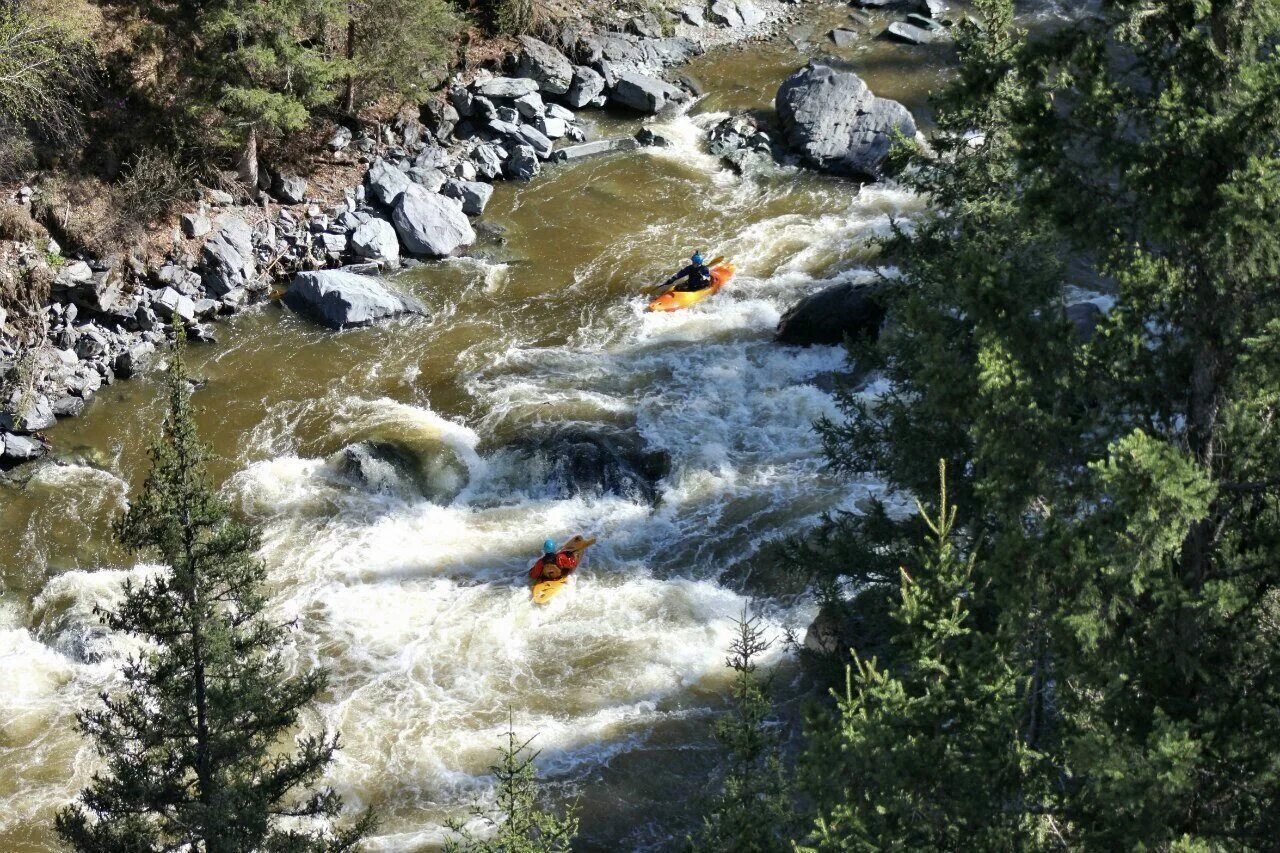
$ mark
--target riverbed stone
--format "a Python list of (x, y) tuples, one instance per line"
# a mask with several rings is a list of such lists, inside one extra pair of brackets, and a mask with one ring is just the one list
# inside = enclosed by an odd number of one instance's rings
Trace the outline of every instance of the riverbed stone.
[(564, 162), (577, 160), (616, 152), (637, 150), (640, 146), (640, 142), (635, 138), (629, 136), (604, 139), (561, 148), (555, 152), (552, 159)]
[(842, 49), (852, 46), (860, 40), (860, 34), (856, 31), (845, 28), (836, 28), (830, 31), (829, 36), (837, 48)]
[(393, 291), (377, 278), (336, 270), (297, 273), (284, 297), (285, 304), (293, 310), (312, 316), (324, 325), (336, 329), (368, 325), (380, 320), (404, 314), (428, 315), (426, 309), (418, 300)]
[(776, 338), (779, 343), (802, 346), (817, 345), (839, 345), (847, 338), (877, 338), (885, 317), (882, 287), (876, 284), (858, 283), (841, 283), (822, 290), (803, 299), (784, 314), (777, 327)]
[(878, 179), (897, 133), (911, 140), (916, 134), (916, 125), (909, 111), (898, 102), (874, 96), (868, 86), (855, 73), (836, 70), (825, 64), (811, 62), (784, 82), (776, 97), (776, 106), (788, 145), (811, 166), (830, 173)]
[(522, 180), (529, 180), (540, 173), (541, 165), (535, 150), (529, 145), (522, 144), (514, 147), (511, 155), (506, 164), (506, 174), (513, 179)]
[(657, 113), (672, 102), (681, 100), (685, 97), (682, 91), (663, 80), (636, 72), (626, 72), (619, 75), (610, 93), (610, 98), (617, 103), (638, 111), (650, 114)]
[(476, 241), (475, 233), (458, 202), (412, 184), (401, 196), (393, 212), (392, 221), (403, 244), (411, 254), (437, 257), (449, 256)]
[(6, 432), (0, 434), (0, 459), (6, 462), (13, 463), (29, 462), (44, 456), (47, 452), (46, 447), (38, 440)]
[(205, 243), (202, 250), (202, 261), (203, 267), (202, 282), (206, 290), (219, 297), (233, 288), (251, 285), (256, 277), (256, 262), (254, 257), (252, 229), (244, 219), (235, 215), (226, 215), (219, 220), (216, 232)]
[(890, 23), (881, 34), (883, 38), (905, 44), (914, 45), (923, 45), (932, 43), (939, 37), (939, 33), (907, 22), (897, 21)]
[(539, 90), (552, 95), (563, 95), (568, 93), (573, 79), (573, 65), (561, 51), (538, 39), (526, 35), (518, 38), (521, 47), (516, 67), (517, 76), (534, 80)]
[(372, 218), (361, 224), (352, 232), (349, 243), (352, 252), (359, 257), (394, 264), (398, 263), (400, 256), (400, 244), (396, 230), (390, 222), (379, 218)]
[(604, 77), (592, 68), (585, 66), (577, 66), (574, 70), (573, 80), (566, 99), (568, 106), (574, 109), (580, 109), (590, 106), (603, 106), (606, 83)]
[(48, 397), (43, 394), (31, 393), (15, 393), (7, 402), (0, 406), (0, 430), (17, 434), (28, 434), (40, 431), (53, 426), (56, 420)]
[(478, 216), (482, 214), (494, 191), (494, 187), (490, 184), (482, 182), (462, 181), (450, 181), (444, 187), (442, 192), (445, 196), (461, 200), (463, 212), (471, 216)]

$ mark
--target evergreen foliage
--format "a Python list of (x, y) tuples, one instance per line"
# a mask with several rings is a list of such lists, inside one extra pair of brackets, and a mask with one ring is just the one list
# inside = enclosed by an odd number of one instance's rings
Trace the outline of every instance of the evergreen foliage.
[[(821, 425), (831, 462), (840, 470), (875, 473), (906, 493), (927, 494), (927, 459), (945, 459), (958, 505), (955, 533), (983, 546), (963, 595), (967, 643), (991, 656), (985, 681), (1017, 739), (984, 739), (981, 719), (957, 714), (953, 726), (928, 728), (930, 706), (912, 707), (903, 693), (901, 724), (923, 741), (895, 749), (889, 736), (858, 743), (885, 789), (852, 782), (853, 769), (834, 770), (849, 799), (826, 808), (819, 847), (914, 845), (907, 819), (964, 833), (982, 809), (1001, 809), (993, 847), (1036, 846), (1043, 837), (1086, 849), (1263, 849), (1279, 834), (1280, 652), (1274, 629), (1280, 592), (1280, 444), (1273, 433), (1279, 384), (1280, 258), (1280, 3), (1113, 0), (1044, 37), (1028, 38), (1013, 27), (1011, 2), (980, 0), (986, 26), (961, 29), (959, 77), (939, 99), (936, 156), (913, 155), (905, 181), (930, 199), (931, 217), (887, 240), (901, 274), (891, 288), (890, 323), (869, 364), (893, 381), (894, 391), (875, 404), (845, 393), (843, 421)], [(1016, 754), (1026, 775), (1017, 785), (968, 786), (970, 797), (935, 800), (928, 818), (892, 779), (913, 779), (919, 755), (941, 754), (956, 740), (974, 745), (973, 765), (1003, 767)], [(866, 732), (874, 705), (911, 674), (938, 623), (901, 618), (910, 586), (904, 587), (888, 674), (861, 666), (832, 728), (862, 716), (850, 737)], [(905, 559), (920, 523), (876, 511), (831, 530), (838, 554), (868, 557), (866, 581), (883, 584), (886, 562)], [(1068, 285), (1112, 291), (1116, 303), (1095, 333), (1077, 331), (1066, 321), (1063, 294)]]
[(342, 805), (333, 790), (312, 788), (338, 748), (337, 736), (300, 735), (294, 751), (282, 750), (280, 741), (295, 732), (300, 716), (326, 686), (321, 672), (292, 676), (281, 655), (286, 629), (266, 616), (265, 567), (254, 555), (259, 541), (254, 529), (233, 519), (227, 505), (210, 484), (207, 472), (209, 452), (196, 435), (179, 329), (167, 376), (168, 411), (151, 453), (152, 467), (142, 491), (115, 528), (120, 541), (133, 551), (155, 557), (168, 568), (137, 586), (127, 582), (120, 609), (100, 614), (108, 628), (144, 639), (148, 648), (123, 666), (124, 689), (102, 695), (102, 709), (82, 711), (78, 721), (105, 761), (105, 769), (57, 819), (56, 830), (67, 844), (79, 851), (309, 851), (351, 851), (372, 823), (369, 815), (342, 830), (332, 824)]
[(476, 805), (472, 813), (485, 827), (478, 835), (459, 821), (449, 824), (455, 836), (445, 843), (446, 853), (569, 853), (578, 831), (577, 808), (571, 805), (561, 817), (538, 804), (539, 784), (535, 763), (538, 753), (528, 749), (531, 739), (521, 742), (511, 724), (506, 735), (506, 745), (498, 749), (499, 759), (489, 770), (496, 781), (496, 802), (491, 810)]
[(900, 569), (900, 597), (893, 610), (896, 667), (887, 668), (855, 656), (843, 694), (832, 690), (837, 702), (834, 720), (819, 712), (810, 733), (800, 775), (802, 788), (818, 813), (802, 851), (1012, 849), (1036, 833), (1018, 802), (1027, 798), (1034, 777), (1026, 771), (1040, 761), (1021, 738), (1019, 672), (1008, 664), (1020, 656), (1005, 646), (1006, 636), (975, 630), (971, 604), (984, 593), (976, 584), (974, 554), (966, 554), (955, 526), (958, 512), (948, 497), (945, 466), (941, 466), (939, 506), (932, 517), (920, 506), (918, 510), (929, 537), (907, 568)]
[(447, 0), (353, 0), (348, 7), (350, 22), (349, 37), (354, 40), (349, 52), (350, 64), (348, 71), (364, 92), (375, 96), (387, 93), (397, 93), (407, 96), (418, 95), (423, 101), (428, 90), (440, 82), (453, 56), (453, 45), (463, 27), (462, 20)]
[(726, 665), (735, 672), (731, 693), (732, 709), (715, 723), (714, 735), (728, 757), (728, 767), (719, 794), (709, 803), (701, 829), (689, 843), (690, 850), (724, 853), (787, 853), (791, 848), (794, 814), (790, 786), (781, 759), (781, 729), (772, 721), (773, 707), (769, 694), (769, 678), (758, 675), (757, 658), (771, 646), (760, 625), (760, 619), (746, 614), (736, 622), (738, 634), (732, 642)]

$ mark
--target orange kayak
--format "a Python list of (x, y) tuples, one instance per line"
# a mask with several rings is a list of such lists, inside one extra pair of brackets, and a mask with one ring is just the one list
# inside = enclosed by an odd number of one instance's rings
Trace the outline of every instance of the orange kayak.
[(650, 311), (661, 312), (668, 312), (687, 308), (714, 295), (731, 280), (737, 270), (732, 262), (724, 262), (711, 269), (712, 285), (699, 291), (670, 291), (653, 300), (648, 306)]

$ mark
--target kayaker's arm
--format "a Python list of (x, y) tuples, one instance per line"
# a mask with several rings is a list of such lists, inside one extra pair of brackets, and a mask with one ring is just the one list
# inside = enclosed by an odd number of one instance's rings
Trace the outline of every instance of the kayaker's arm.
[(670, 287), (682, 279), (687, 278), (690, 274), (694, 267), (690, 265), (681, 270), (661, 285), (662, 288)]

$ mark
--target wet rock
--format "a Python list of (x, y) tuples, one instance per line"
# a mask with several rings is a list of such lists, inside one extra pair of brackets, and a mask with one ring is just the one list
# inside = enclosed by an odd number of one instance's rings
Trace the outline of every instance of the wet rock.
[(1096, 333), (1097, 328), (1104, 316), (1103, 311), (1095, 304), (1091, 302), (1084, 302), (1067, 306), (1066, 311), (1066, 317), (1073, 326), (1077, 340), (1082, 341), (1087, 341), (1092, 339)]
[(506, 164), (506, 173), (508, 177), (518, 180), (529, 180), (539, 174), (541, 169), (541, 163), (534, 148), (528, 145), (521, 144), (516, 146)]
[(251, 228), (241, 217), (229, 215), (219, 220), (218, 229), (202, 248), (202, 282), (206, 290), (219, 297), (236, 287), (251, 286), (257, 273), (253, 249), (253, 237)]
[(32, 461), (41, 457), (47, 453), (47, 449), (44, 444), (35, 439), (4, 432), (0, 436), (0, 461), (8, 463), (19, 463)]
[(457, 202), (412, 184), (400, 197), (393, 212), (392, 221), (403, 244), (411, 254), (438, 257), (448, 256), (475, 242), (475, 234), (466, 216)]
[(620, 75), (611, 90), (609, 96), (614, 102), (641, 112), (651, 114), (659, 112), (671, 102), (685, 100), (685, 95), (681, 90), (663, 80), (635, 72), (627, 72)]
[(815, 618), (806, 631), (803, 645), (805, 649), (815, 654), (847, 660), (846, 654), (851, 647), (852, 629), (843, 607), (839, 605), (824, 604)]
[(129, 378), (135, 375), (147, 357), (156, 351), (154, 345), (148, 342), (139, 342), (120, 353), (112, 360), (112, 370), (118, 378)]
[(572, 63), (561, 51), (544, 42), (529, 36), (520, 36), (518, 40), (521, 46), (516, 68), (517, 76), (534, 80), (539, 90), (552, 95), (563, 95), (568, 93), (573, 80), (574, 71)]
[(553, 159), (557, 161), (566, 162), (611, 153), (623, 151), (633, 151), (640, 147), (639, 141), (633, 137), (616, 137), (562, 148), (554, 152)]
[(660, 133), (656, 132), (650, 128), (644, 127), (635, 134), (635, 139), (642, 147), (669, 147), (671, 143), (667, 137)]
[(828, 34), (836, 47), (842, 49), (849, 47), (855, 44), (859, 41), (860, 37), (859, 33), (853, 30), (842, 28), (835, 28)]
[(788, 144), (810, 165), (821, 170), (844, 175), (878, 178), (897, 133), (911, 140), (916, 134), (916, 125), (909, 111), (896, 101), (876, 97), (856, 73), (838, 71), (826, 65), (812, 62), (785, 81), (776, 98), (776, 106)]
[(881, 35), (885, 39), (911, 45), (923, 45), (931, 43), (937, 39), (939, 34), (935, 31), (924, 28), (911, 23), (895, 21), (889, 24)]
[(86, 403), (82, 397), (68, 394), (54, 399), (51, 404), (51, 409), (55, 417), (59, 418), (79, 416), (83, 411)]
[(482, 214), (494, 191), (492, 184), (480, 182), (450, 181), (443, 187), (442, 194), (448, 197), (461, 200), (463, 212), (470, 216), (478, 216)]
[(486, 79), (478, 80), (473, 85), (474, 90), (478, 95), (491, 99), (506, 99), (511, 100), (539, 91), (539, 84), (534, 80), (521, 77), (494, 77)]
[(393, 207), (400, 195), (412, 184), (410, 177), (403, 171), (384, 160), (380, 159), (373, 164), (366, 174), (365, 181), (368, 197), (376, 203), (387, 208)]
[(843, 343), (846, 337), (876, 339), (885, 317), (881, 285), (842, 283), (824, 289), (803, 299), (784, 314), (777, 327), (776, 338), (778, 342), (790, 345), (835, 345)]
[(605, 78), (593, 69), (585, 66), (579, 66), (574, 69), (574, 73), (570, 89), (566, 98), (566, 102), (571, 108), (580, 109), (590, 106), (604, 106)]
[(466, 486), (468, 475), (465, 466), (450, 449), (444, 447), (420, 451), (389, 441), (369, 440), (350, 445), (327, 458), (327, 464), (334, 474), (363, 491), (393, 495), (404, 498), (424, 497), (441, 504), (447, 504)]
[(398, 263), (400, 255), (400, 245), (398, 236), (394, 227), (390, 222), (377, 218), (371, 218), (358, 226), (352, 233), (349, 242), (352, 253), (359, 257), (394, 264)]
[(391, 291), (376, 278), (336, 270), (301, 272), (295, 276), (284, 298), (285, 304), (293, 310), (310, 315), (326, 326), (336, 329), (368, 325), (380, 320), (403, 314), (428, 315), (425, 307), (415, 299)]
[(515, 442), (510, 449), (527, 468), (535, 480), (551, 491), (554, 497), (565, 498), (581, 494), (614, 494), (652, 502), (657, 501), (659, 482), (670, 473), (671, 461), (667, 452), (649, 449), (638, 434), (608, 430), (593, 431), (577, 424), (548, 428), (533, 436)]

